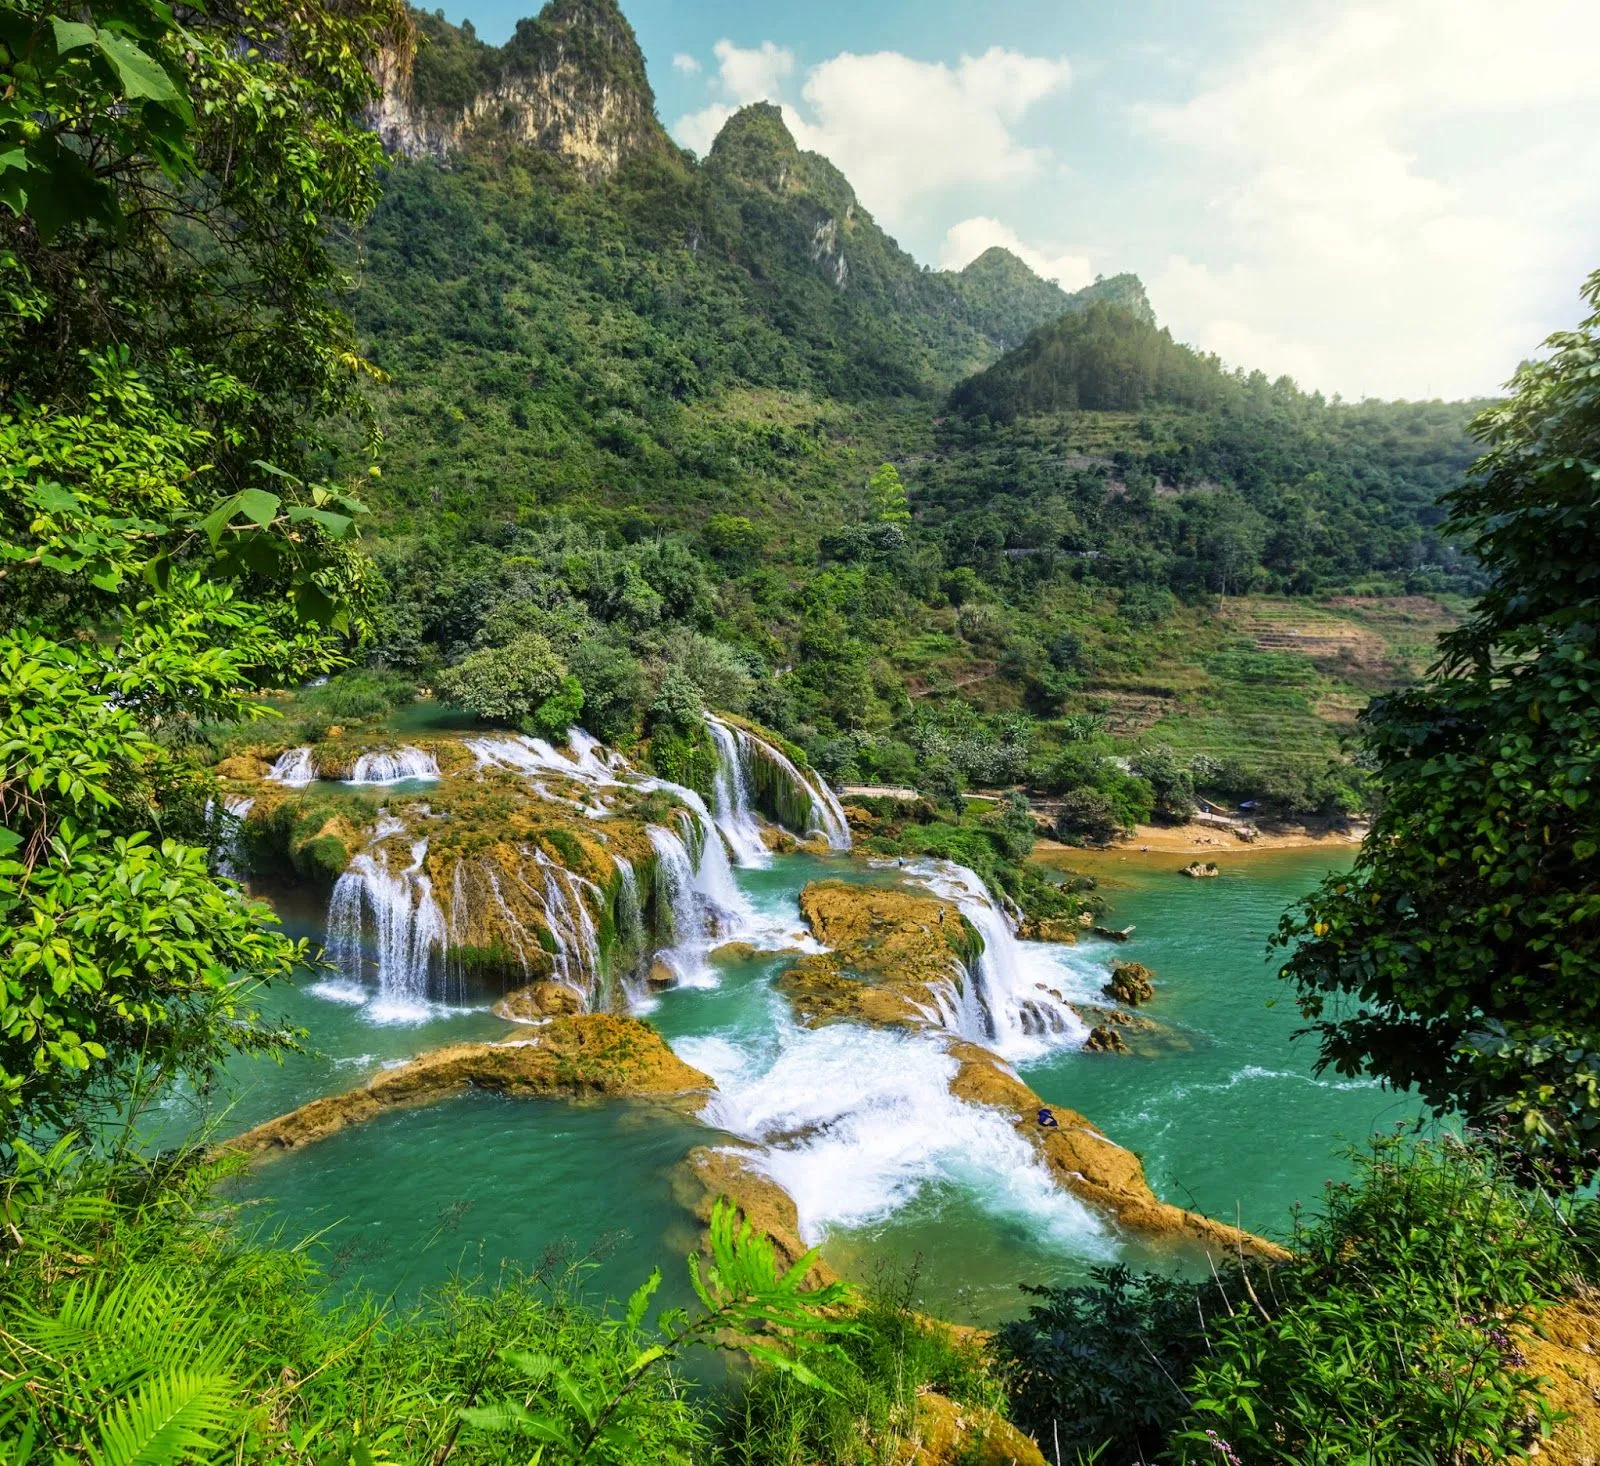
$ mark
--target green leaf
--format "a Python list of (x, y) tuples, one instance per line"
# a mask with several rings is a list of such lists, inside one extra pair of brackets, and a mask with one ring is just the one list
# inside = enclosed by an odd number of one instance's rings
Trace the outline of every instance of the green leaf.
[(34, 487), (32, 491), (33, 500), (38, 507), (49, 513), (68, 513), (81, 508), (80, 502), (76, 495), (56, 484), (43, 484)]
[(160, 65), (126, 38), (107, 31), (100, 31), (93, 36), (97, 46), (116, 71), (125, 95), (129, 100), (144, 99), (159, 102), (177, 101), (180, 94), (170, 78)]
[(634, 1292), (630, 1297), (625, 1311), (624, 1326), (630, 1332), (635, 1331), (641, 1326), (649, 1305), (650, 1299), (659, 1287), (662, 1280), (661, 1270), (657, 1267), (652, 1269), (651, 1274)]
[(0, 856), (8, 855), (17, 849), (23, 842), (23, 837), (15, 831), (4, 827), (0, 827)]
[(247, 489), (238, 494), (237, 511), (259, 527), (264, 529), (270, 526), (277, 514), (281, 501), (280, 497), (259, 489)]
[(335, 539), (342, 538), (354, 522), (350, 516), (323, 509), (299, 506), (290, 508), (287, 512), (287, 516), (291, 522), (302, 522), (309, 521), (319, 524)]
[(62, 54), (96, 42), (97, 32), (94, 26), (53, 16), (51, 22), (57, 52)]

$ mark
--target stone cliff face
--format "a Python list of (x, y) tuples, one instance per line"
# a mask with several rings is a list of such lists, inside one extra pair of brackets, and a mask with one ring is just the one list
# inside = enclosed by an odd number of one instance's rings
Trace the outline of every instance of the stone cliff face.
[(371, 120), (388, 152), (442, 161), (472, 144), (525, 146), (567, 158), (589, 182), (611, 176), (630, 156), (672, 148), (655, 115), (653, 95), (635, 35), (613, 0), (553, 0), (538, 17), (520, 22), (512, 39), (499, 49), (479, 42), (469, 25), (459, 29), (426, 14), (419, 15), (419, 53), (409, 73), (392, 63), (382, 70), (383, 96)]

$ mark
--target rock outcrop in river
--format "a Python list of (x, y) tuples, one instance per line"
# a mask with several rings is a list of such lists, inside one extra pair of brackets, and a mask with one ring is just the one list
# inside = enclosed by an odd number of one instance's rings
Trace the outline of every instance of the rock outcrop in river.
[(431, 1104), (475, 1088), (522, 1098), (649, 1098), (675, 1100), (695, 1109), (714, 1084), (707, 1076), (678, 1059), (655, 1030), (637, 1018), (590, 1014), (556, 1018), (532, 1037), (503, 1043), (446, 1045), (395, 1068), (382, 1070), (365, 1084), (341, 1094), (315, 1100), (226, 1142), (226, 1150), (253, 1155), (293, 1149), (324, 1139), (391, 1108)]

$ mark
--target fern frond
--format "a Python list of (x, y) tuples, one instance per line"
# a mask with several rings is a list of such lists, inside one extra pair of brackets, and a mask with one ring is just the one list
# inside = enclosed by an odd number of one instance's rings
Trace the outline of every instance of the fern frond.
[(248, 1412), (236, 1403), (236, 1385), (231, 1376), (180, 1370), (147, 1378), (130, 1398), (120, 1401), (101, 1422), (99, 1447), (90, 1449), (93, 1466), (172, 1466), (195, 1457), (203, 1459), (219, 1455), (248, 1424)]

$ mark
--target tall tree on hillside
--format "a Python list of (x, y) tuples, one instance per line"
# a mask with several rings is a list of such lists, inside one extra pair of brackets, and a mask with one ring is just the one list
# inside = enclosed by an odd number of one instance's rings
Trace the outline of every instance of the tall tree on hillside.
[(211, 870), (218, 820), (214, 788), (183, 754), (196, 723), (247, 717), (252, 693), (333, 665), (362, 624), (369, 572), (352, 540), (358, 505), (343, 489), (307, 481), (322, 424), (361, 413), (361, 362), (335, 296), (341, 280), (327, 243), (330, 227), (358, 222), (376, 198), (377, 140), (356, 121), (376, 94), (370, 66), (380, 46), (407, 47), (408, 21), (397, 0), (356, 0), (337, 6), (234, 0), (177, 13), (159, 0), (91, 0), (66, 14), (23, 0), (0, 20), (0, 605), (0, 1151), (29, 1128), (85, 1122), (100, 1100), (117, 1110), (131, 1085), (182, 1071), (203, 1079), (228, 1051), (276, 1043), (249, 1003), (255, 982), (287, 971), (298, 952)]
[(1383, 807), (1350, 875), (1330, 878), (1281, 928), (1278, 940), (1297, 945), (1284, 970), (1321, 1042), (1322, 1062), (1344, 1073), (1372, 1072), (1505, 1137), (1519, 1151), (1580, 1178), (1600, 1170), (1600, 582), (1600, 276), (1597, 271), (1583, 291), (1593, 313), (1577, 331), (1551, 337), (1549, 358), (1520, 368), (1508, 399), (1476, 421), (1487, 450), (1467, 484), (1448, 497), (1450, 526), (1473, 544), (1493, 582), (1468, 621), (1444, 640), (1441, 660), (1421, 686), (1376, 702), (1363, 719)]

